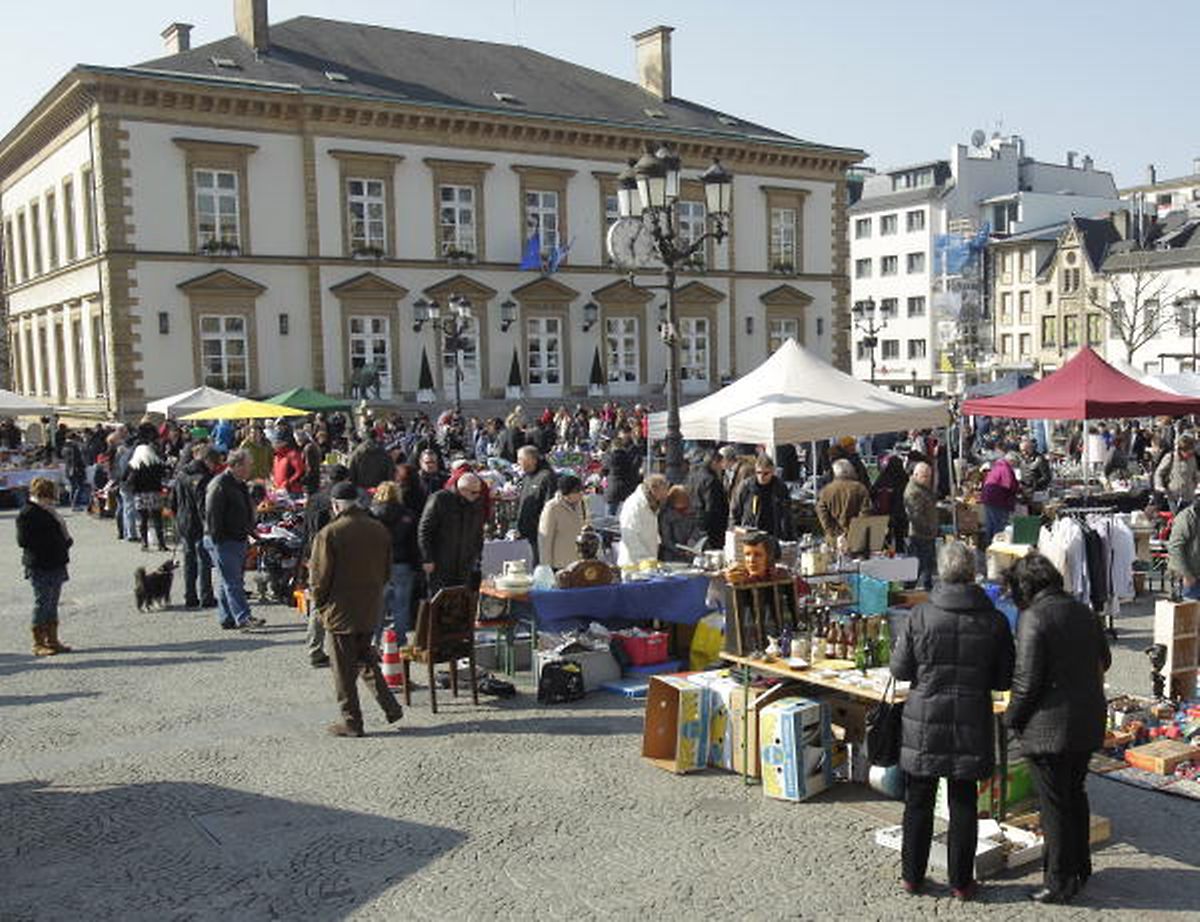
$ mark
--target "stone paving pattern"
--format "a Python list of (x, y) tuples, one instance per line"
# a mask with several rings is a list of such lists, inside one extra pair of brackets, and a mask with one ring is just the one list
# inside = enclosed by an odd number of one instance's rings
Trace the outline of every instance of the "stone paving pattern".
[[(219, 631), (213, 612), (135, 612), (131, 589), (133, 568), (162, 558), (111, 538), (112, 524), (66, 514), (77, 541), (62, 611), (62, 636), (77, 652), (41, 661), (28, 654), (29, 590), (21, 575), (10, 512), (1, 515), (5, 549), (0, 562), (0, 781), (0, 920), (135, 920), (654, 919), (1086, 919), (1102, 907), (1108, 920), (1200, 919), (1200, 804), (1091, 778), (1093, 810), (1113, 819), (1115, 840), (1095, 855), (1097, 874), (1078, 905), (1041, 909), (1024, 899), (1035, 874), (1009, 876), (988, 884), (979, 903), (958, 905), (941, 884), (919, 899), (898, 892), (898, 856), (873, 845), (872, 830), (899, 820), (900, 806), (852, 785), (799, 805), (774, 802), (724, 772), (674, 778), (640, 760), (641, 706), (608, 695), (593, 694), (577, 706), (539, 708), (528, 692), (504, 702), (442, 699), (443, 713), (432, 717), (423, 691), (396, 730), (369, 708), (365, 740), (335, 740), (322, 732), (335, 713), (330, 674), (307, 667), (297, 614), (278, 606), (260, 607), (270, 626), (250, 635)], [(1112, 681), (1115, 687), (1143, 690), (1148, 670), (1140, 651), (1149, 638), (1148, 604), (1126, 613)]]

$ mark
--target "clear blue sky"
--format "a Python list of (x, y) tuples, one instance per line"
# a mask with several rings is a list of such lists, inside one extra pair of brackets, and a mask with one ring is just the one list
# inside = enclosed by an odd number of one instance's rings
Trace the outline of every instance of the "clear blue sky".
[[(806, 139), (867, 150), (878, 167), (943, 156), (975, 128), (1021, 133), (1032, 156), (1060, 162), (1068, 149), (1093, 156), (1098, 168), (1111, 169), (1122, 186), (1143, 181), (1146, 163), (1156, 163), (1161, 178), (1191, 172), (1192, 156), (1200, 156), (1200, 131), (1186, 127), (1193, 121), (1197, 97), (1189, 41), (1200, 32), (1200, 4), (1192, 0), (1138, 5), (1119, 0), (865, 0), (847, 4), (822, 0), (690, 0), (686, 2), (543, 0), (270, 0), (271, 21), (307, 14), (501, 42), (515, 42), (619, 76), (633, 78), (632, 33), (659, 23), (674, 25), (674, 86), (676, 95), (726, 110)], [(195, 45), (232, 33), (233, 0), (50, 0), (41, 4), (5, 3), (0, 65), (0, 135), (8, 130), (74, 62), (129, 65), (161, 55), (160, 31), (170, 20), (193, 22)], [(37, 19), (17, 10), (43, 11)]]

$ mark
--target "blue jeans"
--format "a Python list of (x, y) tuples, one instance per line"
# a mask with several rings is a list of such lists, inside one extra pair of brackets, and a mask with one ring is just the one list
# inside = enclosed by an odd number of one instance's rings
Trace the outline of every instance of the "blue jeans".
[[(385, 589), (384, 599), (386, 612), (390, 614), (392, 626), (397, 636), (397, 643), (402, 646), (406, 644), (406, 633), (411, 627), (411, 601), (415, 576), (414, 566), (407, 563), (392, 563), (391, 578)], [(381, 635), (383, 627), (382, 623), (377, 633)]]
[(211, 562), (203, 537), (194, 539), (182, 539), (184, 571), (185, 604), (191, 606), (207, 603), (211, 604), (214, 597)]
[(249, 603), (244, 589), (243, 576), (247, 547), (246, 540), (215, 543), (210, 537), (204, 537), (204, 546), (215, 563), (218, 577), (217, 602), (219, 620), (223, 624), (244, 625), (251, 615)]
[(90, 501), (91, 491), (85, 479), (70, 480), (69, 491), (70, 504), (74, 512), (87, 507)]
[(932, 588), (934, 578), (937, 572), (935, 539), (910, 536), (907, 541), (909, 550), (918, 560), (918, 572), (917, 583), (920, 588), (927, 590)]
[(120, 503), (118, 513), (121, 517), (123, 539), (130, 541), (140, 541), (137, 515), (133, 489), (122, 487), (119, 490)]
[(1011, 510), (984, 504), (985, 518), (985, 547), (990, 544), (995, 534), (1004, 531), (1008, 524), (1011, 516)]
[(31, 568), (26, 574), (31, 583), (34, 595), (34, 603), (32, 623), (35, 627), (58, 621), (58, 608), (62, 586), (68, 579), (66, 566), (52, 569)]
[(1193, 600), (1200, 600), (1200, 581), (1198, 581), (1190, 587), (1186, 587), (1182, 588), (1182, 595), (1184, 599)]

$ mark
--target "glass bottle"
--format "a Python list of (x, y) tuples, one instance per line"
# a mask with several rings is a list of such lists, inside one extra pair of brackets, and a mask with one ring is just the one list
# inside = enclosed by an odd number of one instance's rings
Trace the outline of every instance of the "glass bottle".
[(888, 618), (884, 617), (880, 619), (878, 639), (876, 643), (876, 660), (878, 665), (885, 666), (889, 664), (892, 644)]
[(828, 618), (825, 636), (825, 659), (832, 659), (836, 658), (837, 637), (838, 637), (837, 626), (833, 619)]

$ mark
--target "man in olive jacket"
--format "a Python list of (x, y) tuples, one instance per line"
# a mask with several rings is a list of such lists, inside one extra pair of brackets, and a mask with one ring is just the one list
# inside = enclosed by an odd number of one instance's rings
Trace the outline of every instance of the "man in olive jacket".
[(370, 641), (382, 617), (383, 591), (391, 576), (391, 540), (387, 529), (356, 503), (357, 491), (351, 483), (337, 483), (331, 494), (334, 519), (315, 536), (311, 561), (311, 587), (313, 602), (331, 639), (330, 654), (335, 690), (343, 720), (328, 727), (330, 734), (342, 737), (363, 737), (363, 719), (355, 683), (356, 673), (371, 690), (390, 724), (400, 719), (403, 711), (385, 683)]

